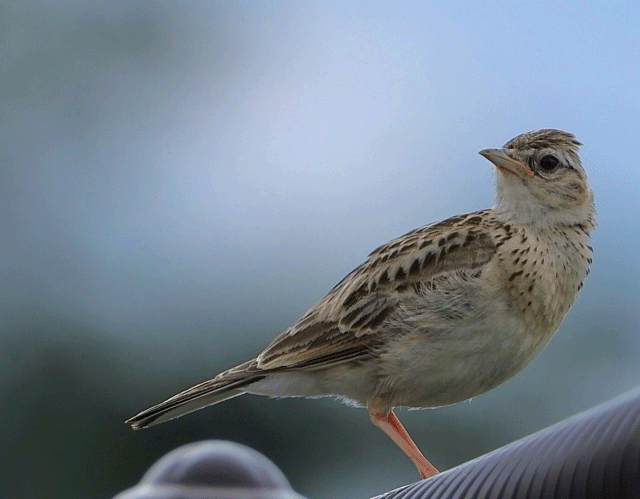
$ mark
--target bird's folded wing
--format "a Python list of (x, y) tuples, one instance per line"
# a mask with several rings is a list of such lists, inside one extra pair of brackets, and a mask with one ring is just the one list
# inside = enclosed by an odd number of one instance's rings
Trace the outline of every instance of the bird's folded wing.
[(429, 283), (437, 276), (447, 272), (467, 272), (479, 269), (492, 259), (503, 240), (509, 237), (510, 227), (497, 221), (490, 210), (451, 218), (436, 224), (417, 229), (373, 251), (365, 262), (349, 274), (295, 324), (277, 337), (257, 358), (258, 369), (301, 368), (319, 367), (348, 360), (356, 360), (371, 354), (382, 339), (380, 335), (371, 333), (379, 330), (400, 304), (413, 295), (428, 293)]

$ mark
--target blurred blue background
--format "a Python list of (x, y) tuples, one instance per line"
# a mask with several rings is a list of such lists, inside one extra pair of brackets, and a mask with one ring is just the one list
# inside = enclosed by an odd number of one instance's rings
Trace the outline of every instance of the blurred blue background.
[(596, 196), (599, 222), (592, 273), (557, 336), (530, 367), (505, 385), (468, 403), (433, 411), (400, 411), (400, 418), (434, 465), (444, 470), (619, 394), (639, 383), (640, 264), (640, 170), (635, 152), (640, 136), (640, 7), (634, 2), (216, 2), (32, 1), (0, 4), (0, 239), (0, 408), (1, 489), (5, 497), (107, 498), (133, 484), (157, 457), (187, 441), (227, 437), (263, 452), (285, 471), (295, 489), (311, 498), (366, 497), (417, 479), (415, 469), (391, 442), (368, 422), (367, 414), (330, 400), (276, 400), (246, 396), (136, 434), (122, 424), (125, 418), (258, 353), (377, 246), (415, 227), (493, 204), (493, 171), (477, 150), (499, 146), (523, 131), (545, 127), (567, 129), (583, 141), (582, 158)]

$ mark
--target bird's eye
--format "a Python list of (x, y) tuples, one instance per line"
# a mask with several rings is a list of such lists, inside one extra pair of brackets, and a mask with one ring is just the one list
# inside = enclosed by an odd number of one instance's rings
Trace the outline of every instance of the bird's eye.
[(555, 156), (551, 155), (544, 155), (539, 161), (539, 166), (541, 170), (547, 173), (551, 172), (557, 169), (559, 164), (559, 160)]

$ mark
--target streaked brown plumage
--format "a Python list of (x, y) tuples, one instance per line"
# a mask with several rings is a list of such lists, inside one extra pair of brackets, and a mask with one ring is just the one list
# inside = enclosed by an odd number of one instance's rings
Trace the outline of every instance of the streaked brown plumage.
[(497, 203), (494, 208), (459, 216), (415, 230), (373, 251), (365, 262), (350, 273), (296, 323), (277, 337), (259, 356), (136, 415), (128, 421), (134, 428), (146, 427), (244, 393), (278, 396), (335, 396), (368, 409), (371, 420), (394, 440), (415, 463), (423, 478), (437, 472), (421, 454), (391, 410), (396, 406), (435, 407), (466, 400), (499, 385), (527, 365), (555, 332), (579, 290), (591, 264), (590, 231), (595, 227), (593, 198), (577, 154), (579, 144), (571, 134), (556, 130), (542, 130), (515, 137), (502, 148), (480, 152), (497, 166)]

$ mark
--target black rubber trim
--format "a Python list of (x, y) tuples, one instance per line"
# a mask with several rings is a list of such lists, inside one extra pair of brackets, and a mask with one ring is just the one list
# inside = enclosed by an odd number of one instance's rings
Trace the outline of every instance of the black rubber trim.
[(383, 494), (372, 499), (581, 499), (619, 499), (640, 498), (640, 389), (636, 389), (615, 399), (464, 464), (423, 481)]

